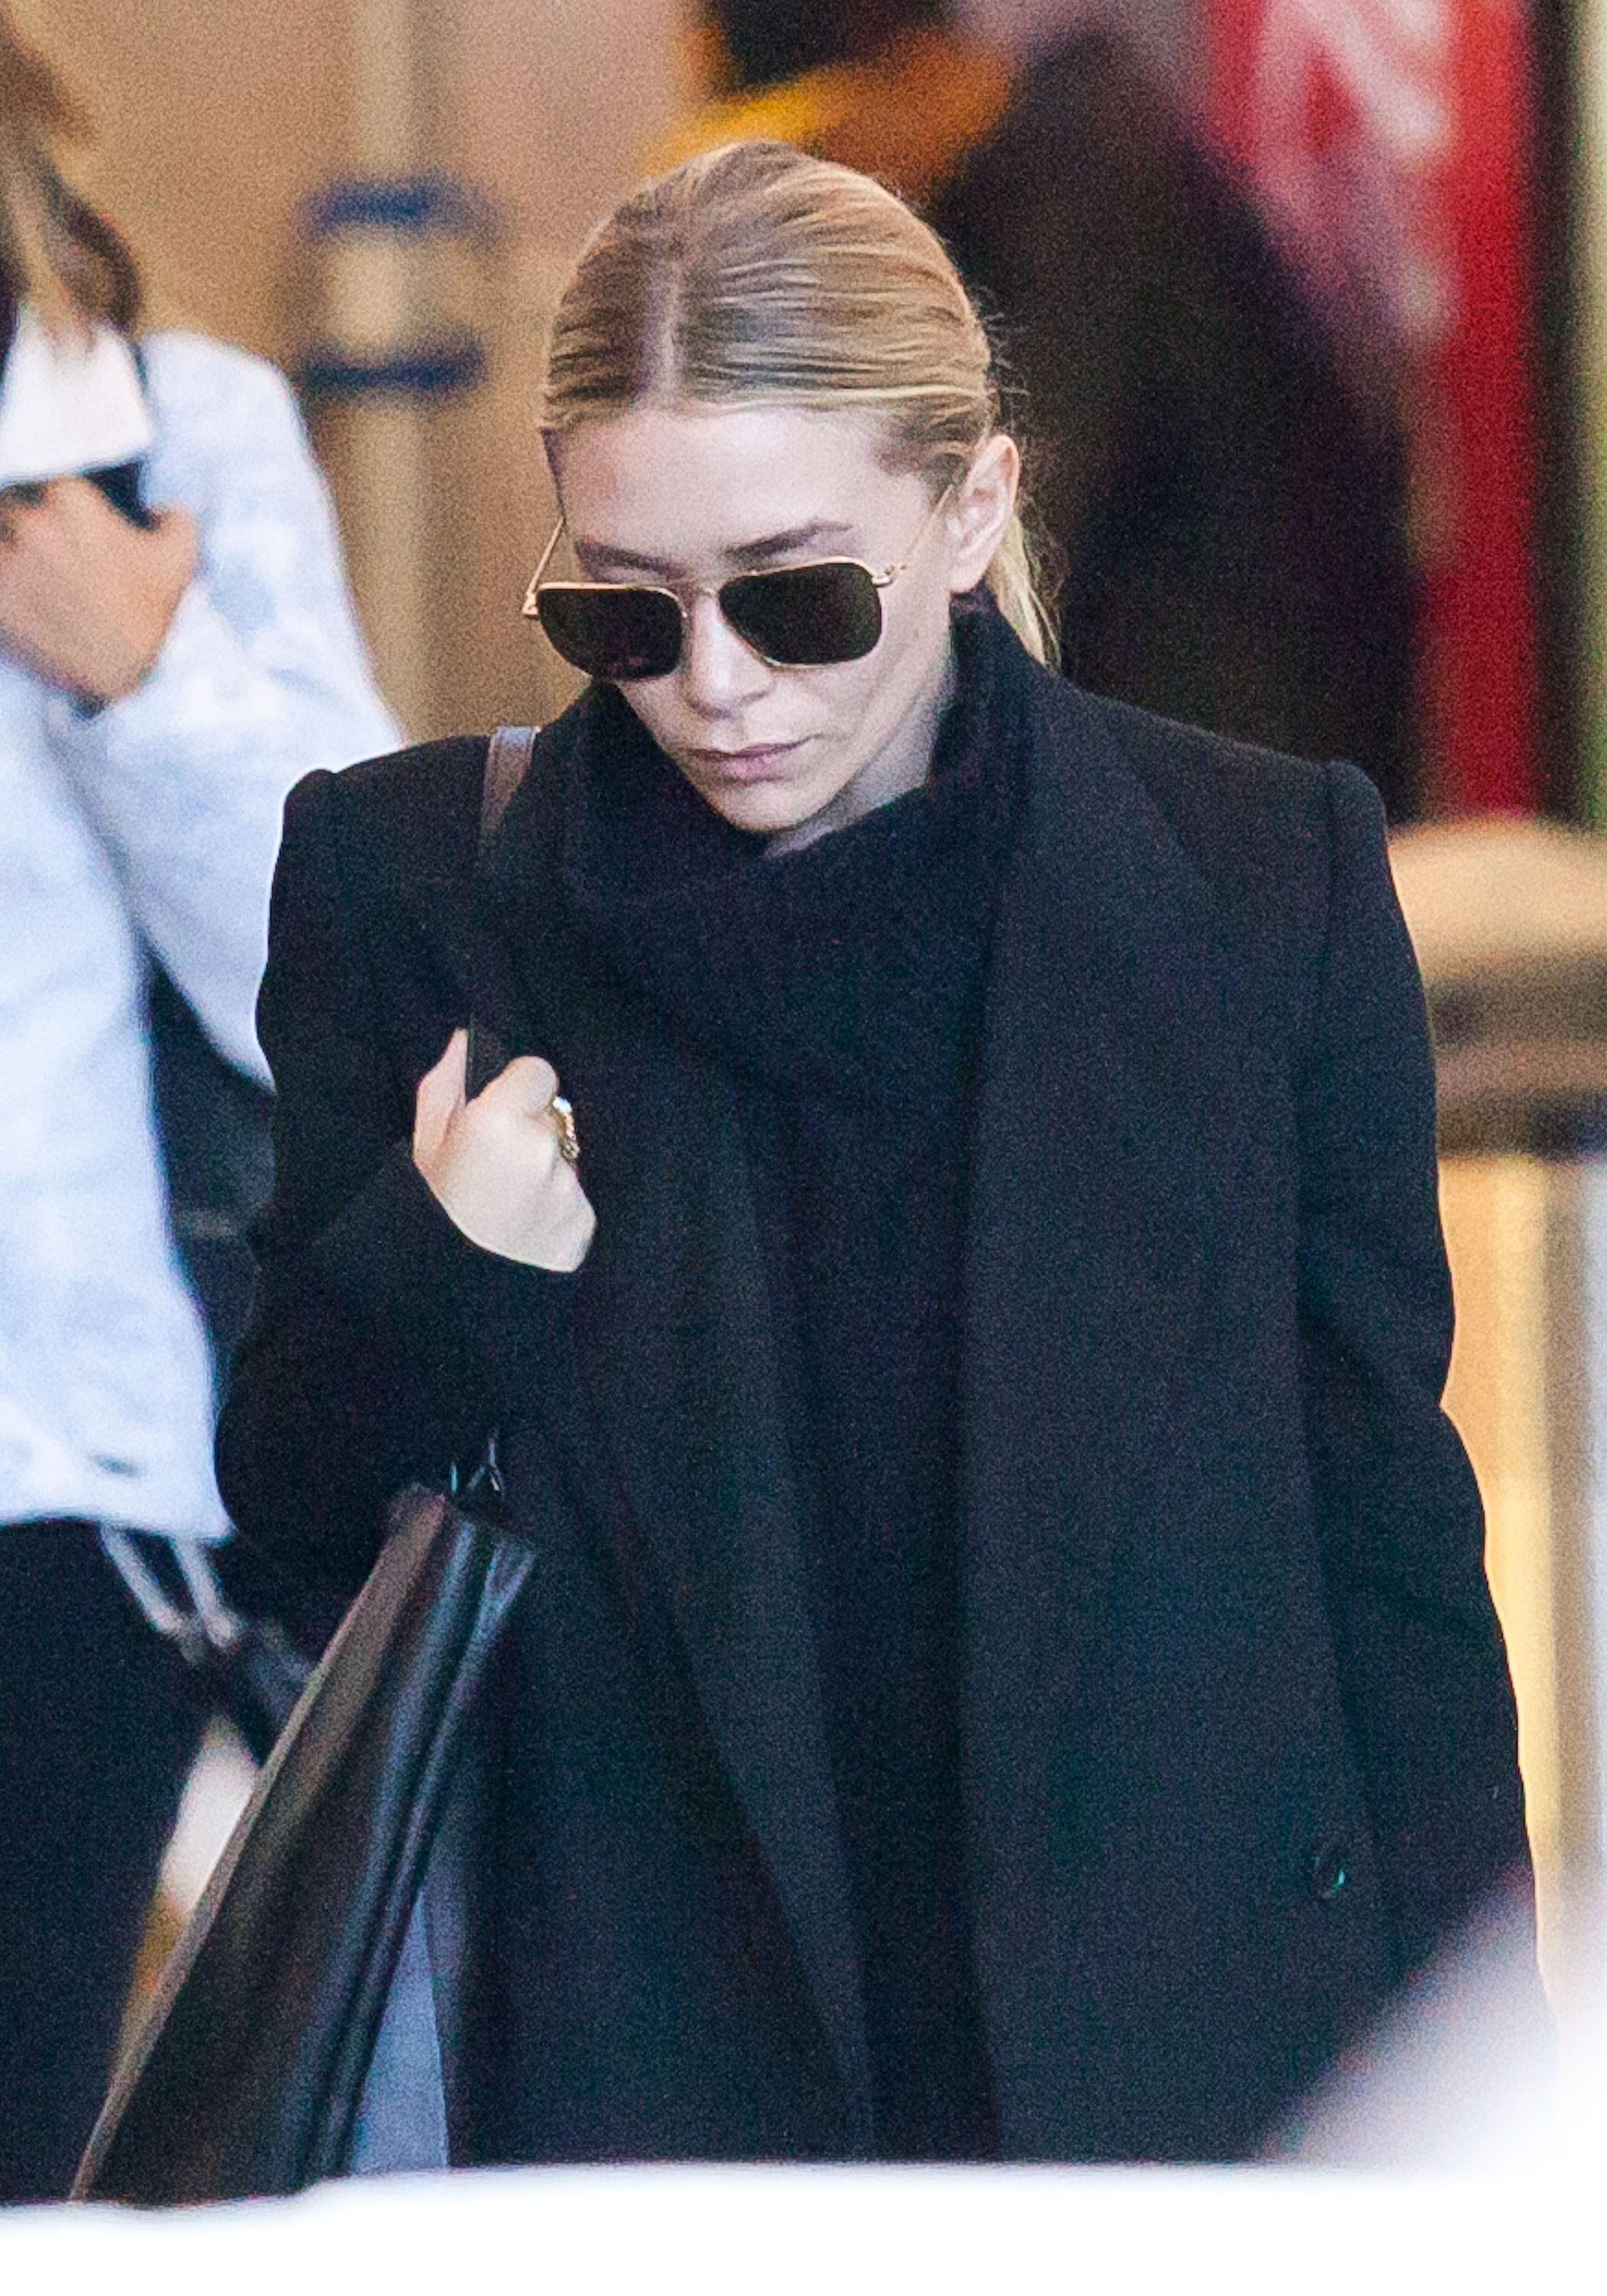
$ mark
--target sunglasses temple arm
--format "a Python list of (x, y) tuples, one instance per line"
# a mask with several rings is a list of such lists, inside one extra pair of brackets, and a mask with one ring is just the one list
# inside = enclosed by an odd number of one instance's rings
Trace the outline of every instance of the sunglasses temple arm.
[(872, 574), (873, 583), (878, 590), (887, 587), (907, 570), (932, 523), (955, 490), (959, 481), (952, 480), (933, 503), (905, 559), (879, 574)]
[(564, 520), (562, 513), (542, 553), (529, 585), (521, 611), (525, 618), (538, 619), (539, 615), (537, 595), (537, 589), (564, 529)]

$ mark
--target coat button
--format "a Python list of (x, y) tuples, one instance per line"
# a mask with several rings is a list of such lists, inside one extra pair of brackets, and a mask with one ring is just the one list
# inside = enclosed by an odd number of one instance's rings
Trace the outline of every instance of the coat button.
[(1349, 1861), (1344, 1844), (1332, 1841), (1322, 1845), (1313, 1855), (1308, 1868), (1308, 1883), (1313, 1896), (1322, 1902), (1331, 1902), (1338, 1898), (1348, 1886)]

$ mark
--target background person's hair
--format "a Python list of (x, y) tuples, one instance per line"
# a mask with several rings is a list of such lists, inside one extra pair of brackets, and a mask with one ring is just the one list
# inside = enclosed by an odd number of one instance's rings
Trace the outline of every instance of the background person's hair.
[[(891, 466), (921, 474), (936, 497), (962, 477), (1002, 421), (999, 388), (988, 336), (938, 236), (894, 195), (871, 179), (779, 143), (754, 141), (701, 154), (635, 192), (590, 238), (559, 302), (551, 333), (543, 422), (552, 435), (646, 402), (716, 406), (756, 402), (867, 416), (881, 425)], [(1038, 591), (1036, 554), (1020, 515), (1014, 517), (986, 577), (1004, 614), (1038, 660), (1055, 659), (1055, 629)]]
[(127, 334), (136, 329), (143, 304), (139, 275), (132, 255), (116, 229), (70, 187), (61, 168), (63, 150), (87, 135), (86, 121), (78, 104), (42, 56), (22, 36), (0, 0), (0, 289), (12, 307), (30, 299), (46, 326), (57, 332), (85, 322), (105, 321)]
[(900, 34), (946, 23), (949, 14), (948, 0), (705, 0), (706, 10), (740, 86), (750, 87), (775, 83), (824, 66), (868, 59)]

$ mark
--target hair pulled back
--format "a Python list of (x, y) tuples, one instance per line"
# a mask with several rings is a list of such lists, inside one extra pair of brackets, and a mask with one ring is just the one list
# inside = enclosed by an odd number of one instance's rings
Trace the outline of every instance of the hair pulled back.
[[(961, 478), (1001, 422), (1000, 395), (988, 336), (939, 239), (901, 201), (872, 179), (780, 143), (751, 140), (699, 155), (636, 191), (591, 236), (560, 299), (551, 330), (543, 422), (553, 435), (647, 402), (716, 406), (754, 402), (862, 415), (881, 424), (890, 464), (922, 476), (935, 498)], [(1054, 658), (1054, 626), (1037, 590), (1035, 555), (1020, 516), (1013, 517), (986, 577), (1004, 614), (1039, 660)]]

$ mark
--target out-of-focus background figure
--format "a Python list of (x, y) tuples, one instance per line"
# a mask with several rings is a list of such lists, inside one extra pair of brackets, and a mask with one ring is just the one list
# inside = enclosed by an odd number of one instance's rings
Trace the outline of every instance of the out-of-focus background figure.
[(70, 188), (60, 155), (83, 123), (53, 72), (0, 10), (0, 2201), (61, 2194), (98, 2103), (151, 1893), (199, 1726), (177, 1669), (102, 1551), (100, 1529), (213, 1542), (228, 1529), (210, 1473), (212, 1377), (205, 1331), (168, 1229), (146, 1023), (154, 967), (222, 1058), (249, 1078), (266, 1078), (252, 1022), (283, 793), (315, 758), (338, 766), (395, 739), (351, 618), (330, 509), (283, 381), (261, 362), (191, 332), (143, 329), (140, 275), (117, 229)]
[(1021, 396), (1039, 516), (1059, 552), (1062, 662), (1078, 684), (1180, 720), (1315, 758), (1346, 757), (1373, 775), (1395, 819), (1415, 814), (1420, 798), (1413, 713), (1413, 587), (1408, 553), (1405, 439), (1386, 385), (1343, 365), (1340, 341), (1275, 245), (1245, 192), (1133, 49), (1086, 14), (1028, 69), (955, 20), (945, 0), (832, 0), (801, 10), (784, 0), (709, 0), (713, 76), (730, 90), (691, 129), (689, 145), (771, 131), (886, 180), (924, 207), (993, 322)]

